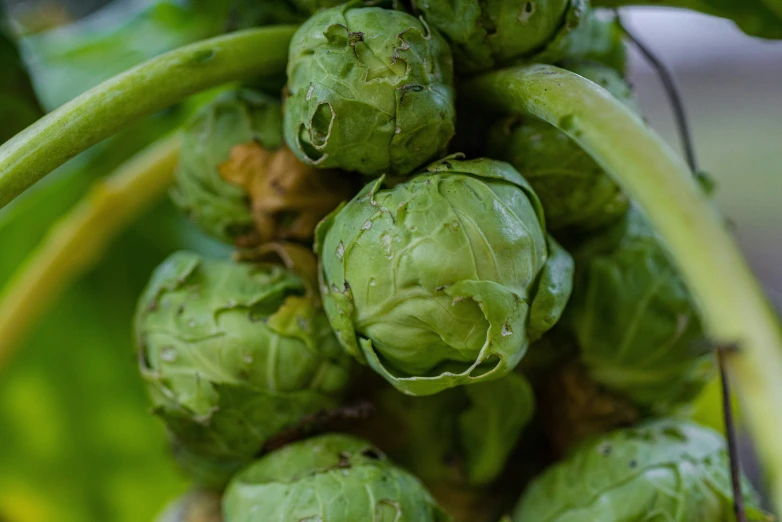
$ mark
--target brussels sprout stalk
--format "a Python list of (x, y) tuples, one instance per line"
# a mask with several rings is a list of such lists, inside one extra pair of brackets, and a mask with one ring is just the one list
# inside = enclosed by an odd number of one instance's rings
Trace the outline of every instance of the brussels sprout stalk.
[(99, 260), (108, 244), (137, 217), (164, 194), (172, 179), (179, 155), (181, 137), (177, 134), (158, 141), (126, 162), (108, 178), (97, 181), (85, 197), (67, 214), (54, 224), (45, 238), (19, 269), (0, 294), (0, 372), (30, 327), (71, 281)]
[(479, 76), (463, 84), (462, 95), (504, 113), (531, 114), (561, 129), (584, 148), (639, 204), (662, 237), (703, 313), (707, 330), (717, 343), (737, 343), (741, 352), (728, 359), (750, 414), (749, 421), (766, 468), (773, 498), (778, 508), (782, 508), (782, 441), (777, 435), (782, 429), (782, 417), (773, 414), (782, 400), (782, 333), (777, 319), (732, 238), (685, 164), (644, 122), (602, 88), (575, 74), (552, 66), (533, 65), (514, 67)]
[(278, 26), (242, 31), (185, 46), (147, 61), (99, 85), (52, 112), (4, 144), (0, 148), (0, 209), (59, 165), (138, 119), (178, 102), (190, 95), (216, 86), (256, 75), (267, 76), (284, 73), (289, 41), (295, 30), (296, 26)]

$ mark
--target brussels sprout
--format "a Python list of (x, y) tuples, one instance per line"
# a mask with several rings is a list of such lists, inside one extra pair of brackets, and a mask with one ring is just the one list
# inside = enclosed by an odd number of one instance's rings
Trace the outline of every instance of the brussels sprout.
[(221, 511), (221, 498), (220, 494), (212, 491), (200, 490), (195, 490), (179, 498), (170, 505), (166, 509), (156, 520), (156, 522), (223, 522)]
[(573, 445), (590, 437), (603, 434), (617, 428), (631, 426), (639, 420), (640, 414), (636, 407), (627, 399), (616, 395), (604, 389), (591, 380), (585, 368), (576, 361), (563, 366), (548, 374), (540, 390), (541, 404), (540, 408), (541, 416), (549, 440), (558, 454), (562, 454)]
[(415, 10), (421, 13), (427, 22), (442, 33), (452, 45), (456, 67), (460, 72), (476, 72), (493, 68), (497, 66), (532, 57), (556, 38), (560, 31), (568, 33), (574, 29), (587, 12), (586, 0), (427, 0), (414, 2)]
[(507, 163), (484, 159), (466, 161), (452, 157), (434, 163), (422, 174), (392, 188), (383, 189), (383, 177), (367, 185), (354, 199), (327, 217), (316, 230), (316, 247), (320, 255), (321, 288), (325, 310), (340, 342), (351, 355), (368, 364), (401, 391), (414, 395), (429, 395), (457, 385), (487, 381), (508, 374), (522, 358), (530, 341), (539, 337), (557, 321), (570, 294), (573, 264), (569, 255), (551, 239), (547, 240), (542, 209), (536, 195), (526, 181)]
[(300, 423), (309, 415), (336, 406), (349, 379), (350, 364), (330, 330), (326, 318), (305, 294), (305, 285), (298, 277), (279, 266), (246, 264), (207, 260), (189, 252), (180, 252), (173, 255), (156, 270), (138, 305), (136, 320), (136, 335), (141, 369), (154, 405), (154, 411), (165, 421), (175, 440), (183, 449), (183, 459), (197, 466), (203, 464), (211, 486), (218, 483), (223, 469), (228, 473), (257, 454), (269, 438), (282, 430)]
[(552, 63), (588, 61), (601, 63), (621, 73), (625, 72), (627, 64), (627, 54), (624, 42), (624, 32), (619, 23), (618, 16), (614, 11), (603, 9), (591, 9), (584, 13), (583, 9), (571, 9), (568, 14), (568, 19), (563, 29), (558, 32), (555, 38), (551, 40), (545, 48), (533, 57), (532, 61), (543, 63)]
[(573, 298), (568, 308), (565, 324), (572, 333), (581, 352), (581, 359), (595, 381), (629, 398), (639, 405), (657, 412), (664, 412), (674, 405), (691, 400), (714, 375), (714, 357), (708, 350), (697, 343), (703, 336), (700, 320), (686, 287), (668, 258), (661, 241), (637, 209), (632, 208), (624, 219), (603, 234), (586, 241), (576, 252), (576, 279)]
[(447, 522), (452, 520), (435, 502), (429, 493), (417, 478), (392, 464), (380, 451), (364, 441), (345, 435), (330, 434), (317, 437), (287, 446), (260, 459), (239, 473), (230, 483), (224, 498), (223, 513), (226, 522), (248, 522), (260, 520), (273, 520), (281, 522), (300, 522), (311, 521), (346, 522), (376, 520), (400, 522)]
[(196, 113), (184, 128), (182, 150), (174, 188), (170, 191), (173, 201), (206, 231), (218, 238), (233, 243), (239, 238), (253, 234), (253, 219), (246, 191), (241, 186), (228, 182), (219, 172), (220, 165), (229, 160), (234, 146), (256, 142), (265, 150), (277, 150), (282, 144), (282, 117), (280, 104), (271, 97), (246, 89), (240, 89), (223, 93)]
[[(552, 466), (529, 486), (518, 503), (513, 516), (513, 522), (557, 522), (663, 520), (674, 522), (726, 522), (734, 520), (728, 456), (721, 435), (686, 421), (663, 419), (634, 428), (618, 431), (584, 444), (566, 459)], [(771, 521), (769, 517), (757, 508), (757, 498), (745, 482), (749, 521)]]
[(405, 467), (431, 487), (446, 484), (465, 486), (484, 486), (495, 480), (502, 471), (512, 450), (520, 438), (523, 429), (531, 419), (535, 406), (532, 390), (525, 377), (512, 373), (495, 381), (447, 390), (439, 394), (423, 397), (408, 396), (387, 385), (379, 387), (371, 400), (377, 411), (368, 427), (358, 431), (386, 452), (393, 461)]
[(274, 99), (248, 89), (240, 89), (225, 93), (202, 108), (186, 126), (180, 163), (172, 196), (175, 202), (206, 230), (218, 238), (246, 247), (281, 239), (311, 241), (316, 223), (355, 192), (354, 181), (343, 173), (325, 173), (298, 161), (295, 156), (282, 142), (282, 118), (280, 104)]
[[(609, 224), (623, 215), (627, 211), (628, 200), (618, 187), (589, 154), (563, 132), (551, 125), (533, 117), (497, 122), (488, 135), (488, 155), (510, 162), (530, 183), (538, 195), (545, 211), (547, 225), (551, 231), (576, 230), (594, 230)], [(571, 70), (602, 86), (634, 109), (632, 94), (628, 85), (614, 70), (596, 63), (578, 63), (569, 66)]]
[(288, 70), (288, 98), (285, 105), (285, 140), (303, 162), (323, 168), (335, 167), (368, 175), (391, 174), (405, 175), (443, 152), (454, 133), (455, 115), (452, 79), (452, 60), (447, 43), (417, 19), (403, 12), (350, 3), (313, 15), (297, 32), (291, 43)]

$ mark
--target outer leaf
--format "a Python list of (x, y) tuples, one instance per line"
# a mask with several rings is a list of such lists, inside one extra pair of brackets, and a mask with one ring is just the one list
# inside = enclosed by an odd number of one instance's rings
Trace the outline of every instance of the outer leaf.
[(342, 172), (324, 171), (301, 162), (291, 150), (284, 146), (274, 152), (265, 149), (255, 141), (234, 146), (231, 150), (231, 159), (221, 164), (218, 169), (221, 178), (242, 188), (245, 192), (245, 198), (249, 198), (249, 206), (252, 213), (254, 228), (250, 234), (241, 238), (242, 246), (262, 245), (275, 240), (288, 240), (311, 244), (316, 226), (320, 220), (342, 202), (354, 195), (358, 187), (355, 178)]
[(573, 260), (569, 253), (556, 242), (553, 237), (549, 236), (547, 241), (549, 256), (547, 262), (541, 272), (536, 293), (530, 308), (529, 329), (528, 335), (533, 342), (539, 339), (555, 325), (563, 313), (571, 295), (574, 266)]
[[(321, 223), (317, 236), (324, 304), (331, 323), (346, 350), (375, 369), (399, 389), (415, 395), (424, 395), (462, 384), (485, 381), (506, 375), (525, 354), (530, 330), (539, 334), (558, 316), (569, 291), (571, 275), (567, 254), (554, 258), (544, 284), (539, 283), (549, 256), (539, 202), (525, 181), (508, 164), (487, 160), (464, 161), (454, 157), (432, 164), (426, 173), (391, 189), (382, 190), (383, 178), (367, 186), (350, 202)], [(528, 311), (531, 303), (540, 298), (535, 316), (531, 318)], [(542, 298), (546, 292), (559, 292), (563, 297)]]
[(505, 466), (509, 455), (519, 438), (522, 430), (531, 419), (535, 406), (532, 389), (524, 378), (517, 374), (509, 374), (506, 378), (491, 382), (464, 388), (473, 406), (460, 416), (461, 443), (466, 453), (466, 464), (470, 482), (474, 484), (486, 484), (496, 479), (499, 473)]
[(315, 14), (301, 27), (291, 43), (288, 67), (288, 98), (285, 109), (285, 137), (288, 144), (303, 162), (325, 168), (333, 167), (375, 176), (385, 173), (405, 175), (443, 153), (454, 132), (454, 105), (451, 55), (447, 45), (438, 33), (431, 31), (417, 19), (403, 12), (377, 8), (362, 8), (356, 1)]
[(306, 521), (346, 521), (373, 520), (385, 522), (450, 522), (450, 517), (441, 510), (421, 483), (414, 476), (391, 464), (381, 452), (366, 442), (343, 435), (325, 435), (287, 446), (259, 460), (244, 470), (233, 479), (225, 495), (223, 511), (226, 522), (249, 522), (257, 520)]
[[(685, 522), (734, 522), (731, 484), (728, 472), (728, 456), (722, 439), (717, 433), (687, 422), (665, 419), (634, 428), (618, 431), (584, 444), (565, 460), (552, 466), (525, 491), (513, 515), (514, 522), (576, 522), (586, 520), (631, 520)], [(749, 521), (769, 521), (773, 519), (757, 509), (757, 497), (745, 483)]]

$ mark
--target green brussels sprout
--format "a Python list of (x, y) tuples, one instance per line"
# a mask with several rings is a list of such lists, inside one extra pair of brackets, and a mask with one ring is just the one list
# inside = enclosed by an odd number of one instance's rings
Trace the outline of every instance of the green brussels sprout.
[(276, 150), (282, 146), (282, 114), (279, 102), (268, 96), (248, 89), (239, 89), (223, 93), (199, 110), (184, 127), (182, 149), (174, 185), (171, 196), (176, 205), (205, 230), (219, 239), (232, 243), (238, 238), (252, 234), (254, 228), (253, 219), (246, 190), (242, 187), (225, 179), (219, 172), (220, 165), (229, 160), (233, 148), (238, 145), (255, 142), (267, 150)]
[(614, 11), (603, 9), (589, 9), (586, 13), (581, 9), (571, 9), (568, 14), (568, 20), (562, 30), (548, 44), (545, 49), (536, 54), (531, 60), (542, 63), (581, 62), (595, 62), (603, 64), (621, 73), (625, 72), (627, 65), (627, 52), (624, 42), (624, 31), (619, 23), (618, 16)]
[[(510, 162), (530, 183), (539, 197), (545, 211), (547, 225), (551, 231), (574, 230), (578, 231), (593, 230), (603, 227), (619, 219), (627, 210), (628, 200), (620, 189), (587, 152), (563, 132), (534, 116), (497, 122), (489, 132), (487, 146), (489, 155)], [(571, 70), (602, 86), (631, 108), (635, 108), (630, 88), (621, 76), (612, 69), (598, 63), (578, 63), (568, 65)]]
[(435, 502), (429, 493), (417, 478), (388, 461), (384, 454), (367, 442), (346, 435), (328, 434), (292, 444), (267, 455), (246, 468), (233, 478), (226, 491), (223, 504), (224, 522), (248, 522), (260, 520), (272, 520), (280, 522), (326, 521), (330, 522), (377, 521), (410, 522), (447, 522), (452, 520)]
[(141, 371), (154, 405), (154, 412), (164, 420), (176, 443), (182, 447), (184, 460), (196, 466), (203, 462), (211, 485), (216, 485), (232, 471), (258, 454), (268, 439), (286, 428), (300, 424), (308, 415), (337, 406), (350, 377), (350, 359), (343, 354), (322, 312), (315, 307), (300, 278), (280, 266), (207, 260), (189, 252), (179, 252), (167, 259), (155, 272), (139, 302), (135, 324)]
[(221, 511), (221, 495), (217, 492), (205, 490), (196, 490), (182, 496), (170, 504), (160, 516), (156, 520), (156, 522), (223, 522)]
[[(526, 489), (515, 510), (512, 520), (516, 522), (554, 522), (663, 520), (674, 522), (734, 522), (731, 482), (729, 471), (729, 458), (721, 436), (713, 431), (686, 421), (663, 419), (634, 428), (617, 431), (583, 444), (567, 458), (549, 468)], [(768, 521), (773, 520), (757, 508), (759, 500), (745, 481), (748, 519), (754, 521)]]
[(372, 398), (376, 413), (366, 427), (357, 433), (377, 444), (394, 461), (412, 472), (431, 488), (441, 485), (474, 486), (486, 486), (495, 480), (503, 470), (509, 456), (533, 414), (535, 405), (532, 388), (523, 376), (512, 373), (498, 380), (448, 390), (431, 396), (417, 397), (402, 394), (388, 385), (378, 387)]
[(586, 0), (427, 0), (414, 2), (415, 11), (421, 13), (427, 22), (442, 33), (451, 44), (457, 71), (469, 73), (483, 71), (505, 64), (533, 57), (557, 37), (559, 32), (570, 33), (587, 13)]
[(279, 101), (248, 89), (240, 89), (224, 93), (201, 109), (185, 127), (183, 146), (175, 185), (171, 193), (175, 203), (211, 234), (225, 241), (244, 247), (250, 247), (277, 240), (311, 241), (316, 223), (340, 203), (353, 195), (357, 187), (353, 179), (341, 172), (325, 173), (311, 166), (302, 164), (284, 144), (282, 138), (282, 115)]
[(632, 208), (625, 218), (603, 234), (587, 240), (576, 251), (576, 277), (573, 296), (564, 323), (576, 340), (582, 360), (594, 381), (629, 398), (637, 404), (658, 413), (694, 398), (714, 376), (714, 358), (709, 349), (697, 342), (703, 338), (701, 323), (687, 288), (669, 259), (661, 241), (637, 209)]
[(295, 34), (291, 43), (288, 67), (288, 95), (284, 110), (285, 138), (289, 146), (303, 162), (323, 168), (332, 167), (374, 176), (382, 173), (405, 175), (443, 153), (454, 133), (455, 119), (452, 60), (448, 45), (439, 35), (407, 13), (374, 7), (364, 7), (352, 2), (314, 14)]
[(530, 341), (538, 338), (556, 323), (569, 297), (572, 281), (573, 259), (545, 231), (543, 211), (532, 188), (509, 164), (486, 159), (468, 160), (450, 157), (430, 165), (424, 174), (385, 190), (383, 177), (367, 185), (354, 199), (324, 219), (316, 231), (316, 248), (320, 255), (321, 291), (327, 315), (343, 347), (360, 361), (367, 363), (402, 392), (414, 395), (430, 395), (454, 386), (496, 379), (510, 372), (522, 358)]

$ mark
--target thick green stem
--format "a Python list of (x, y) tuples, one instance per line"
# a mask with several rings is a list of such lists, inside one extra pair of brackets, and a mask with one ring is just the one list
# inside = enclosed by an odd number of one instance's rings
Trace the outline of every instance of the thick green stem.
[(285, 72), (288, 44), (296, 28), (291, 26), (280, 26), (238, 32), (186, 46), (152, 59), (95, 87), (49, 114), (4, 144), (0, 148), (0, 208), (67, 160), (136, 120), (180, 101), (190, 95), (215, 86), (255, 76), (268, 76)]
[(172, 180), (180, 149), (180, 137), (175, 135), (152, 145), (121, 166), (109, 178), (97, 182), (83, 200), (57, 222), (0, 293), (0, 371), (38, 317), (53, 303), (70, 282), (96, 263), (112, 240), (149, 206), (160, 198)]
[(499, 112), (533, 115), (561, 129), (590, 153), (640, 206), (662, 237), (700, 307), (708, 333), (716, 342), (737, 343), (740, 352), (729, 359), (730, 369), (747, 410), (749, 424), (766, 470), (776, 508), (782, 509), (782, 419), (779, 413), (782, 402), (782, 335), (777, 318), (719, 215), (696, 183), (684, 162), (637, 116), (602, 88), (575, 74), (552, 66), (536, 65), (515, 67), (486, 74), (467, 82), (460, 94)]

